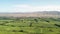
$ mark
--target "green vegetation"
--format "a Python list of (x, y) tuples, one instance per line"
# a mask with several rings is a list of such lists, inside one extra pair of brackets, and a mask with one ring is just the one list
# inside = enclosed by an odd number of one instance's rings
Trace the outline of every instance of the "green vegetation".
[(45, 18), (33, 17), (18, 17), (20, 18), (16, 17), (0, 17), (0, 34), (60, 34), (60, 18)]

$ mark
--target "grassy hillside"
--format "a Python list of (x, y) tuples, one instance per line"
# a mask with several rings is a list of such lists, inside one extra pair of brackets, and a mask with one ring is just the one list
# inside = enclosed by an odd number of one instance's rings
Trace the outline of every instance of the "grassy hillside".
[(45, 18), (33, 17), (26, 17), (28, 18), (24, 17), (17, 18), (7, 17), (0, 17), (0, 34), (60, 34), (60, 18)]

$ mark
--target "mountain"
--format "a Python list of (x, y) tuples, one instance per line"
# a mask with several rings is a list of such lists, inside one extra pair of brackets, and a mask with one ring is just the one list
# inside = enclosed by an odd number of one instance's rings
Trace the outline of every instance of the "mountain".
[(60, 12), (58, 11), (39, 11), (35, 12), (31, 12), (23, 13), (19, 12), (15, 13), (0, 13), (0, 17), (4, 16), (5, 17), (60, 17)]

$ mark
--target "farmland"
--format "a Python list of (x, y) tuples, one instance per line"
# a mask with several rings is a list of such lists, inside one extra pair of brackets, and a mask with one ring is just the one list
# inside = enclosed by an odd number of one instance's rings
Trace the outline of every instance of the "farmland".
[(46, 18), (34, 17), (0, 17), (0, 34), (60, 34), (60, 18)]

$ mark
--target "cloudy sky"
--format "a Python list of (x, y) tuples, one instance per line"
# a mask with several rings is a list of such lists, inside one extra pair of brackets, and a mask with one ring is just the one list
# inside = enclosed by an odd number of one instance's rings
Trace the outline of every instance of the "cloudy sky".
[(0, 12), (28, 12), (41, 11), (60, 11), (60, 0), (0, 0)]

